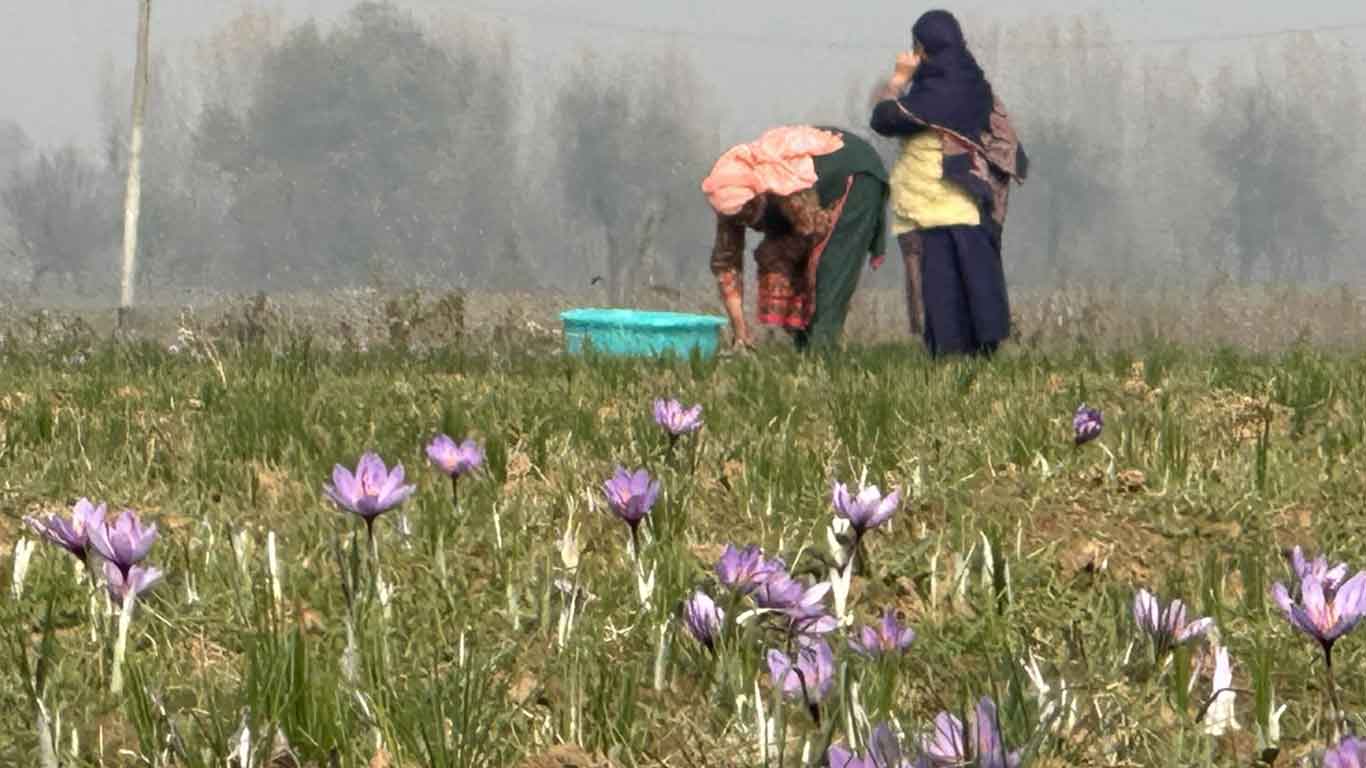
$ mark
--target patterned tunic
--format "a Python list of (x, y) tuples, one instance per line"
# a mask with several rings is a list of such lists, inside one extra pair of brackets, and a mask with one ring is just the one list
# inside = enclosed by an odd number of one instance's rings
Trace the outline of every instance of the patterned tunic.
[(743, 259), (747, 227), (763, 233), (764, 237), (755, 250), (758, 278), (758, 319), (762, 324), (792, 329), (803, 329), (808, 321), (814, 286), (808, 286), (808, 260), (812, 251), (831, 234), (838, 212), (839, 202), (827, 208), (821, 207), (816, 189), (808, 189), (786, 197), (766, 196), (753, 222), (746, 222), (739, 216), (718, 216), (716, 234), (711, 260), (711, 268), (725, 297), (743, 296)]

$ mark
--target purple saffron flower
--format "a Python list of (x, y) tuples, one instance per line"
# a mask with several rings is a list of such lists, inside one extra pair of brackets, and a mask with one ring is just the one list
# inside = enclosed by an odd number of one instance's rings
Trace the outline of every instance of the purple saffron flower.
[(753, 592), (752, 596), (759, 609), (784, 612), (799, 607), (806, 590), (802, 583), (794, 579), (787, 573), (785, 565), (781, 560), (774, 560), (771, 569)]
[(742, 550), (738, 550), (732, 545), (728, 545), (715, 566), (715, 570), (720, 584), (738, 594), (745, 595), (755, 590), (773, 572), (786, 570), (781, 560), (766, 561), (762, 552), (757, 546), (751, 545)]
[(88, 498), (81, 498), (73, 507), (70, 522), (55, 515), (50, 515), (45, 522), (32, 517), (26, 517), (25, 522), (35, 533), (69, 552), (84, 564), (90, 547), (89, 536), (93, 528), (103, 526), (106, 518), (106, 507), (103, 503), (95, 507)]
[(748, 590), (759, 609), (775, 613), (787, 618), (789, 632), (793, 634), (827, 634), (838, 627), (838, 621), (827, 613), (823, 602), (833, 586), (828, 582), (821, 582), (809, 588), (788, 574), (785, 563), (780, 559), (765, 560), (753, 547), (740, 553), (729, 547), (716, 568), (721, 582), (742, 594)]
[(770, 649), (766, 657), (773, 684), (780, 687), (784, 696), (790, 700), (803, 701), (814, 711), (830, 692), (834, 681), (834, 657), (831, 647), (823, 640), (811, 640), (803, 637), (798, 640), (795, 662), (785, 653), (776, 649)]
[(976, 721), (973, 728), (977, 750), (977, 768), (1015, 768), (1021, 763), (1018, 751), (1009, 753), (1002, 737), (996, 706), (989, 697), (984, 697), (979, 701), (976, 711)]
[(333, 466), (333, 483), (324, 487), (324, 494), (340, 508), (360, 516), (366, 523), (368, 532), (373, 534), (373, 522), (381, 514), (402, 504), (415, 490), (415, 485), (404, 485), (405, 475), (402, 465), (397, 463), (390, 471), (378, 455), (367, 451), (359, 460), (354, 473), (340, 465)]
[(789, 631), (795, 634), (823, 635), (832, 632), (839, 626), (839, 621), (828, 613), (823, 601), (832, 589), (832, 583), (822, 582), (802, 591), (794, 605), (782, 610), (790, 622)]
[(1298, 601), (1293, 601), (1284, 584), (1276, 583), (1272, 588), (1272, 596), (1292, 626), (1318, 641), (1327, 654), (1331, 654), (1331, 648), (1336, 641), (1354, 629), (1366, 613), (1366, 572), (1360, 572), (1333, 589), (1315, 573), (1309, 572), (1300, 583)]
[(484, 456), (482, 449), (474, 440), (468, 439), (458, 444), (447, 435), (441, 434), (432, 440), (426, 448), (427, 455), (432, 464), (445, 474), (454, 478), (463, 476), (477, 469), (483, 464)]
[(634, 543), (640, 523), (650, 512), (660, 491), (660, 482), (652, 481), (648, 472), (644, 468), (630, 474), (621, 467), (617, 467), (614, 477), (604, 484), (604, 490), (610, 509), (630, 527)]
[(947, 712), (940, 712), (935, 718), (931, 733), (922, 738), (921, 743), (922, 756), (917, 763), (917, 768), (937, 768), (941, 766), (956, 766), (966, 764), (968, 759), (965, 743), (965, 733), (962, 721), (957, 717)]
[(881, 621), (876, 627), (864, 625), (861, 630), (859, 638), (851, 638), (849, 642), (851, 650), (867, 657), (876, 657), (880, 655), (906, 651), (913, 642), (916, 635), (913, 629), (900, 625), (893, 610), (887, 609), (884, 613)]
[(1322, 768), (1366, 768), (1366, 742), (1349, 735), (1342, 740), (1339, 744), (1326, 750), (1323, 756)]
[(1136, 593), (1133, 609), (1133, 614), (1138, 627), (1152, 637), (1160, 655), (1173, 648), (1203, 635), (1213, 624), (1213, 619), (1205, 617), (1188, 623), (1186, 619), (1186, 607), (1181, 600), (1174, 600), (1166, 606), (1162, 606), (1158, 598), (1143, 588)]
[(665, 400), (661, 399), (654, 402), (654, 416), (656, 423), (660, 426), (674, 439), (686, 434), (694, 433), (704, 425), (701, 419), (702, 406), (698, 405), (685, 409), (679, 401), (673, 399)]
[(870, 739), (867, 756), (859, 756), (843, 746), (837, 745), (831, 746), (827, 752), (827, 762), (830, 768), (910, 768), (910, 763), (904, 758), (897, 736), (885, 722), (875, 727)]
[[(977, 705), (975, 719), (970, 730), (966, 732), (961, 719), (944, 711), (936, 716), (931, 733), (921, 740), (922, 755), (915, 764), (916, 768), (941, 768), (970, 765), (980, 768), (1017, 768), (1022, 760), (1019, 751), (1009, 752), (1004, 743), (994, 702), (988, 697), (983, 697)], [(964, 735), (976, 750), (975, 762), (969, 758)]]
[(158, 537), (156, 525), (143, 526), (137, 515), (131, 510), (124, 510), (112, 525), (104, 521), (89, 528), (89, 544), (99, 555), (118, 568), (126, 579), (131, 568), (145, 559), (152, 545)]
[(151, 588), (161, 581), (164, 573), (155, 567), (133, 566), (126, 575), (112, 563), (106, 562), (104, 567), (108, 588), (111, 595), (117, 602), (122, 603), (130, 590), (135, 598)]
[(1090, 408), (1083, 404), (1077, 410), (1073, 419), (1073, 424), (1075, 436), (1075, 445), (1080, 446), (1092, 441), (1100, 436), (1103, 430), (1103, 414), (1098, 410)]
[(898, 490), (884, 497), (877, 486), (863, 487), (856, 496), (851, 496), (846, 484), (836, 483), (833, 489), (832, 500), (837, 516), (849, 520), (857, 538), (861, 538), (866, 532), (877, 528), (884, 524), (895, 512), (900, 500), (900, 494)]
[(1289, 554), (1290, 563), (1297, 577), (1302, 581), (1310, 575), (1316, 576), (1324, 586), (1325, 589), (1336, 590), (1347, 576), (1349, 571), (1348, 567), (1344, 562), (1330, 568), (1326, 556), (1322, 555), (1312, 560), (1306, 558), (1301, 547), (1295, 546)]
[(683, 606), (684, 624), (696, 640), (710, 651), (714, 651), (716, 642), (719, 636), (725, 613), (708, 595), (699, 590)]

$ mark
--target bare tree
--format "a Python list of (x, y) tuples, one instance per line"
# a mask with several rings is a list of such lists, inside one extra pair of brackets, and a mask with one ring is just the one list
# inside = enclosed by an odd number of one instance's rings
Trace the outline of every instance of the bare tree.
[[(12, 121), (0, 121), (0, 190), (4, 189), (11, 181), (13, 176), (22, 166), (30, 149), (30, 142), (26, 134), (18, 124)], [(19, 247), (11, 226), (11, 216), (6, 206), (0, 203), (0, 263), (6, 267), (0, 270), (0, 280), (10, 276), (20, 267)]]
[(11, 120), (0, 121), (0, 184), (7, 182), (12, 174), (19, 169), (32, 147), (31, 143), (27, 135), (19, 125)]
[(80, 274), (90, 267), (94, 256), (107, 248), (115, 228), (110, 211), (114, 193), (102, 168), (90, 162), (73, 147), (67, 147), (50, 154), (44, 153), (30, 167), (16, 172), (0, 196), (0, 200), (10, 213), (19, 251), (33, 264), (32, 287), (36, 293), (41, 278), (48, 275), (70, 277)]
[[(1332, 188), (1338, 164), (1350, 153), (1343, 137), (1327, 127), (1319, 104), (1324, 96), (1313, 88), (1320, 83), (1317, 74), (1291, 68), (1287, 76), (1305, 80), (1290, 88), (1282, 87), (1264, 70), (1254, 82), (1237, 83), (1227, 73), (1218, 81), (1215, 120), (1205, 130), (1205, 143), (1225, 184), (1223, 204), (1216, 219), (1227, 235), (1222, 246), (1233, 253), (1239, 279), (1247, 281), (1263, 275), (1277, 281), (1329, 280), (1337, 254), (1343, 251), (1351, 207)], [(1308, 46), (1302, 45), (1294, 50), (1295, 57), (1303, 57)]]
[(684, 245), (707, 227), (698, 186), (702, 171), (712, 159), (705, 134), (702, 98), (686, 60), (679, 57), (664, 55), (645, 63), (625, 61), (632, 69), (610, 74), (595, 60), (586, 56), (564, 86), (559, 101), (559, 114), (566, 123), (559, 161), (566, 201), (571, 212), (598, 229), (605, 243), (605, 276), (610, 301), (625, 301), (635, 275), (653, 247), (674, 251), (702, 268), (706, 259)]

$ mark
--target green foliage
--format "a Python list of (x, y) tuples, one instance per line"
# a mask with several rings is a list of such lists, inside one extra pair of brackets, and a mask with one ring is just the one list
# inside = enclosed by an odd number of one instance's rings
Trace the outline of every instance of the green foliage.
[[(1153, 346), (1101, 365), (1088, 353), (937, 363), (895, 347), (856, 349), (818, 362), (780, 351), (742, 359), (637, 362), (440, 350), (427, 361), (387, 352), (328, 352), (300, 336), (278, 344), (270, 337), (223, 352), (220, 367), (144, 346), (93, 347), (77, 371), (53, 352), (17, 351), (24, 363), (0, 369), (0, 453), (7, 510), (59, 511), (80, 495), (140, 509), (163, 533), (151, 557), (168, 578), (138, 605), (129, 646), (126, 696), (107, 694), (110, 634), (118, 623), (66, 553), (44, 544), (34, 553), (22, 598), (0, 606), (11, 658), (0, 678), (0, 762), (24, 765), (36, 746), (35, 701), (61, 717), (55, 747), (88, 766), (127, 750), (154, 765), (223, 765), (245, 726), (258, 761), (284, 743), (306, 764), (366, 763), (381, 744), (397, 765), (504, 766), (568, 742), (628, 767), (667, 758), (757, 765), (754, 684), (793, 742), (782, 749), (790, 766), (806, 741), (867, 741), (855, 713), (898, 720), (914, 734), (942, 709), (964, 713), (984, 694), (996, 699), (1009, 744), (1072, 765), (1113, 757), (1139, 764), (1246, 765), (1246, 744), (1205, 737), (1197, 718), (1210, 693), (1204, 646), (1186, 648), (1157, 668), (1131, 618), (1133, 591), (1141, 586), (1219, 620), (1220, 642), (1232, 649), (1240, 723), (1268, 727), (1271, 693), (1290, 706), (1280, 723), (1284, 751), (1322, 742), (1313, 725), (1320, 697), (1314, 648), (1284, 627), (1267, 590), (1287, 575), (1279, 547), (1298, 544), (1356, 564), (1366, 475), (1347, 462), (1366, 399), (1366, 359), (1304, 350), (1274, 360)], [(713, 655), (675, 621), (679, 604), (698, 588), (718, 598), (732, 620), (746, 608), (717, 590), (712, 567), (724, 544), (758, 544), (810, 578), (826, 579), (830, 482), (856, 482), (866, 469), (868, 482), (907, 494), (892, 525), (866, 538), (867, 567), (849, 596), (854, 625), (832, 637), (842, 673), (818, 727), (800, 706), (774, 706), (763, 654), (785, 640), (756, 625), (729, 627)], [(333, 511), (319, 495), (334, 463), (352, 464), (363, 449), (404, 465), (419, 490), (405, 508), (414, 538), (401, 537), (396, 512), (379, 519), (376, 562), (359, 520)], [(665, 487), (645, 529), (641, 572), (626, 557), (627, 528), (605, 511), (599, 488), (615, 464), (649, 468)], [(489, 455), (485, 472), (461, 481), (455, 510), (449, 481), (428, 469), (422, 443), (439, 431), (480, 439)], [(865, 661), (845, 651), (845, 637), (890, 606), (918, 633), (907, 656)], [(703, 403), (706, 427), (672, 449), (649, 415), (653, 399)], [(1335, 648), (1339, 684), (1350, 711), (1366, 704), (1358, 637)], [(1081, 713), (1075, 724), (1056, 706), (1049, 722), (1026, 669), (1032, 658), (1055, 693), (1064, 680)], [(1080, 396), (1106, 413), (1106, 430), (1097, 442), (1074, 450), (1069, 420)], [(276, 533), (279, 597), (266, 559), (268, 532)], [(654, 590), (642, 604), (637, 578), (654, 571)], [(6, 574), (18, 520), (4, 528)], [(1203, 670), (1193, 688), (1181, 669)]]

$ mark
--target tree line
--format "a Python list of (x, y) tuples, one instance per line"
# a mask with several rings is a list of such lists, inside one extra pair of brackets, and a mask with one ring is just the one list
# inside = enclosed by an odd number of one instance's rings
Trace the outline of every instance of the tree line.
[[(652, 51), (609, 58), (585, 53), (555, 84), (523, 84), (516, 75), (516, 50), (507, 38), (476, 26), (426, 23), (388, 3), (366, 1), (336, 25), (285, 24), (274, 14), (251, 10), (195, 46), (193, 58), (173, 63), (162, 55), (153, 68), (143, 175), (140, 293), (150, 297), (188, 289), (303, 291), (362, 285), (445, 285), (487, 290), (561, 289), (600, 276), (614, 301), (651, 288), (673, 291), (704, 285), (712, 222), (696, 185), (724, 146), (714, 127), (718, 107), (685, 53)], [(1363, 223), (1352, 212), (1362, 158), (1360, 72), (1325, 41), (1303, 34), (1260, 48), (1250, 75), (1195, 49), (1143, 56), (1121, 46), (1102, 20), (1039, 20), (1024, 25), (983, 22), (970, 29), (970, 42), (1013, 113), (1032, 160), (1032, 178), (1013, 196), (1005, 246), (1014, 284), (1060, 286), (1098, 277), (1137, 282), (1226, 274), (1241, 281), (1359, 281)], [(113, 296), (127, 156), (128, 77), (109, 66), (103, 83), (102, 151), (40, 147), (14, 123), (0, 121), (0, 264), (0, 276), (36, 296), (55, 293)], [(848, 94), (813, 94), (864, 135), (872, 73), (862, 73)], [(896, 147), (879, 143), (889, 160)]]

